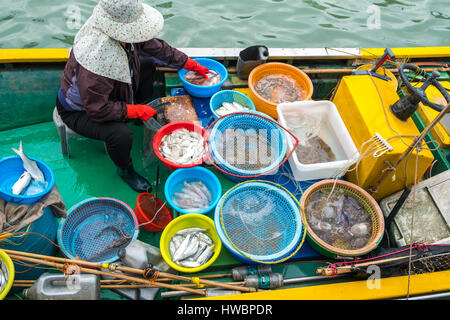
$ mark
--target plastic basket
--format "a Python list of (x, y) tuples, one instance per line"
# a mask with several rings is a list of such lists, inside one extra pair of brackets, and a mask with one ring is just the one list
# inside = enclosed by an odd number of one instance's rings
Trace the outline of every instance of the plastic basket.
[(22, 174), (25, 171), (23, 167), (23, 162), (19, 156), (10, 156), (12, 157), (7, 157), (0, 160), (0, 197), (6, 201), (21, 204), (30, 204), (35, 202), (42, 198), (50, 192), (54, 186), (55, 182), (54, 173), (48, 165), (37, 159), (30, 157), (28, 159), (35, 161), (40, 170), (43, 172), (47, 185), (45, 189), (41, 192), (33, 195), (14, 195), (12, 192), (12, 187)]
[(309, 199), (314, 193), (321, 190), (328, 191), (332, 190), (334, 185), (335, 190), (342, 190), (347, 194), (357, 199), (364, 208), (366, 213), (370, 215), (372, 219), (372, 235), (368, 242), (363, 248), (356, 250), (345, 250), (331, 246), (318, 237), (311, 228), (309, 225), (307, 228), (307, 239), (308, 241), (314, 249), (325, 256), (333, 258), (337, 256), (360, 256), (368, 253), (377, 247), (383, 236), (385, 227), (383, 214), (381, 209), (373, 197), (360, 187), (349, 182), (341, 180), (333, 180), (330, 179), (317, 182), (307, 189), (303, 195), (300, 202), (301, 207), (305, 210)]
[[(256, 111), (251, 113), (242, 112), (234, 113), (221, 117), (212, 123), (208, 129), (207, 144), (207, 152), (210, 162), (231, 180), (238, 182), (259, 177), (272, 172), (282, 165), (286, 159), (287, 141), (285, 133), (280, 125), (265, 115)], [(270, 158), (264, 167), (253, 169), (245, 169), (237, 167), (238, 163), (231, 163), (225, 159), (221, 153), (221, 149), (227, 151), (231, 149), (224, 144), (223, 140), (229, 133), (233, 134), (235, 132), (240, 135), (234, 140), (238, 143), (246, 143), (244, 139), (239, 138), (241, 134), (258, 133), (262, 132), (266, 135), (268, 144), (272, 150)], [(259, 146), (258, 141), (254, 140), (246, 145), (240, 145), (249, 158)], [(236, 157), (240, 154), (240, 150), (236, 150)]]
[[(175, 171), (167, 178), (165, 185), (165, 198), (171, 207), (181, 214), (192, 213), (204, 214), (214, 210), (222, 194), (222, 187), (219, 180), (214, 173), (209, 170), (202, 167), (194, 167), (192, 168), (183, 168)], [(194, 211), (181, 208), (176, 205), (173, 201), (174, 194), (184, 187), (183, 184), (186, 181), (195, 181), (202, 181), (211, 193), (212, 200), (208, 208), (200, 211)]]
[(182, 121), (175, 121), (177, 122), (172, 122), (164, 126), (157, 131), (153, 139), (153, 149), (155, 154), (163, 163), (169, 170), (174, 171), (179, 168), (187, 168), (197, 166), (202, 164), (207, 158), (206, 153), (201, 161), (195, 163), (189, 164), (178, 164), (170, 161), (163, 157), (159, 150), (160, 145), (163, 137), (170, 134), (176, 130), (185, 129), (196, 132), (200, 134), (204, 137), (206, 133), (206, 129), (192, 122)]
[[(228, 250), (242, 262), (247, 263), (278, 263), (288, 259), (298, 252), (303, 243), (305, 236), (303, 220), (299, 204), (290, 192), (273, 182), (253, 180), (240, 183), (228, 191), (221, 199), (215, 211), (215, 217), (217, 233)], [(262, 207), (271, 206), (270, 213), (266, 215), (259, 211), (246, 210), (245, 202), (250, 203), (252, 196)], [(237, 215), (236, 206), (243, 205), (241, 212)]]
[[(160, 240), (160, 246), (161, 254), (163, 258), (169, 266), (178, 271), (189, 273), (198, 272), (207, 268), (214, 263), (220, 254), (222, 243), (218, 236), (214, 225), (214, 221), (208, 217), (204, 215), (191, 213), (191, 214), (182, 215), (172, 220), (162, 233)], [(215, 244), (214, 253), (210, 259), (204, 264), (196, 268), (188, 268), (177, 265), (171, 259), (169, 251), (169, 244), (171, 239), (175, 233), (184, 229), (191, 228), (193, 227), (202, 228), (208, 230), (207, 234)]]
[(184, 75), (189, 71), (185, 69), (181, 69), (178, 71), (178, 75), (183, 84), (185, 89), (190, 95), (201, 98), (209, 98), (217, 92), (221, 90), (223, 84), (228, 78), (228, 72), (226, 68), (219, 62), (215, 60), (207, 58), (198, 58), (193, 60), (195, 60), (203, 66), (220, 74), (221, 80), (218, 84), (210, 86), (200, 86), (190, 83), (184, 79)]
[[(244, 94), (237, 91), (231, 90), (223, 90), (216, 93), (211, 97), (210, 102), (210, 108), (213, 115), (215, 119), (221, 117), (215, 113), (215, 110), (222, 106), (223, 103), (226, 102), (230, 103), (235, 102), (239, 103), (241, 105), (250, 109), (248, 112), (255, 111), (255, 106), (253, 102)], [(246, 109), (241, 111), (247, 111)]]
[(310, 100), (313, 93), (313, 83), (306, 73), (295, 67), (286, 63), (270, 62), (261, 65), (252, 70), (248, 79), (248, 85), (252, 95), (252, 99), (255, 104), (256, 110), (260, 111), (276, 119), (278, 116), (276, 109), (277, 105), (259, 95), (254, 88), (257, 82), (266, 76), (271, 75), (280, 74), (288, 76), (296, 81), (298, 85), (305, 90), (305, 95), (303, 100)]
[(126, 246), (137, 238), (139, 232), (137, 219), (132, 209), (122, 201), (111, 198), (90, 198), (73, 206), (68, 212), (67, 218), (61, 220), (58, 230), (57, 239), (64, 255), (71, 259), (79, 258), (83, 260), (94, 262), (110, 263), (119, 260), (118, 251)]
[(139, 223), (142, 227), (148, 231), (153, 232), (157, 232), (163, 230), (172, 219), (172, 217), (169, 210), (161, 200), (157, 198), (153, 195), (148, 193), (142, 193), (138, 195), (135, 208), (135, 213)]

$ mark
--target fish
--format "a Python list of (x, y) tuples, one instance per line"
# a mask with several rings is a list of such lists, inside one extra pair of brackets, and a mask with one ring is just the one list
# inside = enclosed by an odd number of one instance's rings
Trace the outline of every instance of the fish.
[(32, 179), (30, 173), (27, 171), (25, 171), (19, 178), (12, 187), (12, 193), (16, 195), (18, 195), (22, 194), (29, 185)]
[(8, 277), (7, 278), (7, 274), (3, 271), (3, 264), (4, 263), (0, 262), (0, 292), (2, 291), (4, 286), (6, 285)]
[(206, 73), (207, 77), (208, 78), (205, 78), (201, 75), (195, 72), (191, 71), (187, 72), (184, 76), (184, 79), (190, 83), (200, 86), (211, 86), (217, 84), (221, 81), (221, 77), (220, 74), (213, 70), (208, 70), (210, 71)]
[(110, 252), (127, 244), (131, 241), (132, 237), (128, 235), (124, 235), (126, 236), (116, 239), (114, 239), (111, 243), (111, 245), (107, 247), (103, 250), (98, 253), (95, 254), (85, 259), (89, 261), (97, 259), (101, 257), (106, 254), (110, 253)]
[[(211, 238), (207, 234), (207, 229), (195, 227), (191, 228), (188, 228), (181, 230), (174, 234), (174, 235), (169, 242), (169, 251), (173, 262), (181, 266), (188, 268), (193, 268), (201, 266), (210, 259), (214, 252), (214, 243)], [(180, 236), (184, 240), (180, 241)]]
[(248, 110), (250, 110), (249, 108), (238, 103), (234, 101), (231, 103), (227, 102), (223, 102), (221, 106), (215, 110), (215, 113), (219, 116), (223, 116), (232, 113), (236, 112), (240, 112)]
[(200, 265), (202, 265), (207, 262), (212, 255), (213, 253), (214, 245), (209, 245), (211, 246), (207, 246), (206, 248), (198, 258), (197, 261)]
[(184, 187), (177, 192), (175, 192), (172, 201), (179, 207), (186, 210), (203, 210), (209, 207), (211, 202), (212, 197), (210, 192), (204, 183), (200, 181), (196, 181), (189, 183), (186, 181), (183, 182)]
[(22, 160), (24, 169), (30, 174), (32, 178), (38, 182), (46, 183), (45, 182), (45, 178), (43, 173), (38, 167), (36, 162), (28, 158), (25, 154), (23, 150), (22, 141), (20, 141), (19, 149), (12, 148), (12, 149)]
[(177, 130), (165, 136), (161, 139), (161, 143), (159, 147), (159, 151), (164, 158), (177, 164), (188, 164), (200, 162), (205, 155), (204, 142), (203, 136), (199, 133), (182, 128), (184, 129)]
[(198, 232), (203, 233), (203, 232), (207, 232), (207, 229), (200, 228), (194, 227), (193, 228), (189, 228), (181, 230), (176, 233), (176, 235), (186, 235), (190, 233)]

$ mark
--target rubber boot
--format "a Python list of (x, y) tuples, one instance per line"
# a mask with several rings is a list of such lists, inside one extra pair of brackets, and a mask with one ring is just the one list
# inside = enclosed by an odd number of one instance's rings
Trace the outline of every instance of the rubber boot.
[(148, 181), (142, 176), (135, 171), (133, 165), (131, 164), (125, 169), (118, 168), (118, 174), (131, 188), (137, 192), (141, 193), (146, 192), (150, 193), (152, 191), (152, 187)]

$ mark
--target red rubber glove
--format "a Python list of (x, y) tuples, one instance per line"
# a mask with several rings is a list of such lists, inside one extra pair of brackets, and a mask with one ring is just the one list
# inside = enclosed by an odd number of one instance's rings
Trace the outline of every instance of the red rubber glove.
[(156, 110), (151, 107), (147, 105), (141, 105), (139, 104), (135, 105), (131, 104), (127, 104), (127, 113), (126, 118), (130, 119), (134, 119), (138, 118), (144, 121), (146, 121), (153, 117), (156, 113)]
[(187, 70), (195, 72), (203, 76), (203, 77), (207, 79), (208, 78), (207, 74), (209, 71), (209, 69), (201, 65), (196, 61), (190, 58), (188, 58), (183, 68)]

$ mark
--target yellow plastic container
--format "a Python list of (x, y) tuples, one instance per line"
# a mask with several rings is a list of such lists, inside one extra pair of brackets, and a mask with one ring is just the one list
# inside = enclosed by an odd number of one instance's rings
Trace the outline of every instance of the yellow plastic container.
[(303, 100), (310, 100), (313, 93), (313, 83), (306, 73), (291, 65), (284, 63), (272, 62), (270, 63), (266, 63), (259, 66), (252, 70), (248, 78), (248, 83), (251, 93), (248, 97), (254, 102), (256, 110), (264, 113), (275, 119), (278, 119), (277, 105), (259, 95), (254, 88), (257, 82), (266, 76), (280, 74), (285, 75), (295, 80), (300, 87), (305, 91), (305, 96)]
[[(442, 124), (442, 121), (437, 123), (435, 127), (430, 131), (433, 137), (440, 146), (442, 148), (446, 149), (450, 149), (450, 134)], [(439, 112), (420, 103), (417, 111), (420, 117), (427, 127), (437, 116), (438, 116)], [(438, 89), (433, 86), (430, 86), (424, 91), (431, 102), (440, 104), (446, 107), (447, 103), (445, 99)], [(450, 90), (450, 82), (444, 81), (440, 83), (447, 89)], [(422, 83), (413, 83), (412, 82), (413, 86), (419, 87), (423, 85), (423, 81)], [(450, 115), (445, 116), (450, 118)]]
[(0, 291), (0, 300), (2, 300), (6, 297), (10, 290), (14, 281), (15, 274), (15, 270), (14, 265), (10, 257), (2, 250), (0, 250), (0, 261), (1, 261), (6, 264), (6, 267), (8, 271), (8, 280), (6, 284), (6, 285), (2, 291)]
[[(169, 266), (178, 271), (188, 273), (194, 273), (205, 269), (215, 262), (219, 255), (222, 247), (222, 243), (215, 229), (214, 221), (205, 215), (193, 213), (189, 213), (180, 216), (170, 222), (163, 231), (160, 240), (160, 250), (163, 258)], [(171, 260), (169, 248), (169, 242), (176, 232), (185, 229), (194, 227), (208, 229), (207, 235), (211, 238), (215, 245), (214, 249), (214, 253), (210, 259), (204, 264), (196, 268), (186, 268), (178, 265)]]
[[(332, 101), (336, 106), (360, 154), (363, 154), (366, 149), (362, 145), (377, 133), (381, 135), (392, 146), (393, 150), (385, 153), (381, 156), (375, 158), (372, 152), (359, 162), (358, 169), (348, 173), (344, 178), (370, 192), (386, 169), (397, 161), (400, 156), (413, 141), (413, 137), (420, 134), (411, 118), (404, 122), (396, 118), (391, 112), (389, 107), (399, 99), (392, 82), (367, 75), (351, 75), (343, 77), (339, 84)], [(396, 169), (385, 179), (376, 192), (371, 194), (376, 200), (380, 200), (387, 196), (405, 188), (405, 185), (412, 185), (415, 180), (415, 169), (416, 157), (415, 153), (403, 160)], [(419, 152), (417, 169), (417, 180), (421, 178), (433, 160), (433, 156), (430, 151), (425, 149)], [(401, 140), (398, 135), (404, 136)]]

